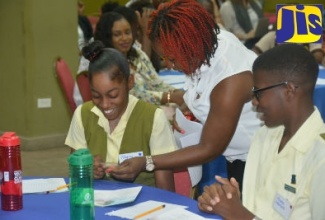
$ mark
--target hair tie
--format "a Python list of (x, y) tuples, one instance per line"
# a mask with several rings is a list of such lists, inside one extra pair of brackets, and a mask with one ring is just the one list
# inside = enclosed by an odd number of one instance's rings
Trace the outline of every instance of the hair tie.
[(87, 56), (89, 61), (92, 62), (101, 54), (102, 50), (99, 50), (90, 52), (89, 53)]

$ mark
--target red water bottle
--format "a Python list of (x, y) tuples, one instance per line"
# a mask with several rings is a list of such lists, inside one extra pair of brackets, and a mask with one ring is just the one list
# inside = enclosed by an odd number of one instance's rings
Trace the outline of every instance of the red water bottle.
[(1, 199), (2, 209), (10, 211), (18, 210), (22, 209), (23, 205), (22, 198), (22, 169), (21, 165), (20, 144), (20, 140), (18, 136), (17, 137), (15, 132), (6, 132), (0, 138), (0, 176), (2, 176), (1, 187)]

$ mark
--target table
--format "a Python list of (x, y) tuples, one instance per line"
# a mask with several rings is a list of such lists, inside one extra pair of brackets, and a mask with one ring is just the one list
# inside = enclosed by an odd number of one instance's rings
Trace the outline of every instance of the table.
[(325, 69), (323, 68), (319, 70), (319, 73), (318, 78), (314, 92), (314, 104), (316, 105), (320, 112), (324, 121), (325, 121)]
[[(68, 220), (70, 217), (69, 196), (69, 192), (65, 192), (61, 193), (41, 194), (23, 194), (23, 209), (18, 211), (4, 211), (0, 209), (0, 219), (3, 220), (30, 220), (28, 219), (37, 220)], [(102, 219), (117, 220), (122, 218), (111, 216), (105, 216), (104, 214), (108, 212), (133, 205), (149, 200), (153, 200), (171, 203), (188, 206), (188, 210), (206, 218), (217, 219), (221, 219), (218, 216), (200, 212), (197, 207), (197, 201), (193, 200), (189, 198), (178, 194), (152, 187), (147, 186), (143, 186), (135, 202), (120, 205), (105, 207), (95, 207), (95, 219), (98, 220)], [(136, 184), (117, 182), (102, 180), (94, 180), (94, 189), (107, 189), (111, 190), (137, 186)]]
[(183, 73), (175, 70), (169, 69), (162, 69), (164, 70), (160, 70), (159, 73), (158, 72), (160, 78), (166, 83), (176, 88), (177, 89), (182, 89), (184, 88), (184, 84), (186, 77), (187, 76)]

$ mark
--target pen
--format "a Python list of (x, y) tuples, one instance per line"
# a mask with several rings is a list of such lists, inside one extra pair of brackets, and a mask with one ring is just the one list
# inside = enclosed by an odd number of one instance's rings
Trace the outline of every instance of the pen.
[(66, 184), (61, 186), (60, 186), (53, 190), (46, 191), (46, 194), (60, 190), (66, 188), (70, 186), (70, 184)]
[(157, 207), (149, 210), (140, 214), (136, 215), (134, 218), (134, 220), (138, 219), (142, 217), (150, 214), (161, 209), (165, 208), (165, 205), (161, 205)]

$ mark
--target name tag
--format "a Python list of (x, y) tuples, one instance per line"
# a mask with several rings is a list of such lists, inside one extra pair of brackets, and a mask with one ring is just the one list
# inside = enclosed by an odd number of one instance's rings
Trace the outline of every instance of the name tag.
[(275, 196), (273, 204), (273, 208), (285, 219), (289, 219), (290, 213), (291, 215), (292, 207), (289, 201), (279, 194), (277, 193)]
[(135, 157), (139, 157), (143, 156), (143, 152), (141, 151), (137, 151), (139, 152), (134, 152), (122, 154), (119, 154), (119, 163), (122, 163), (124, 160), (129, 159)]

